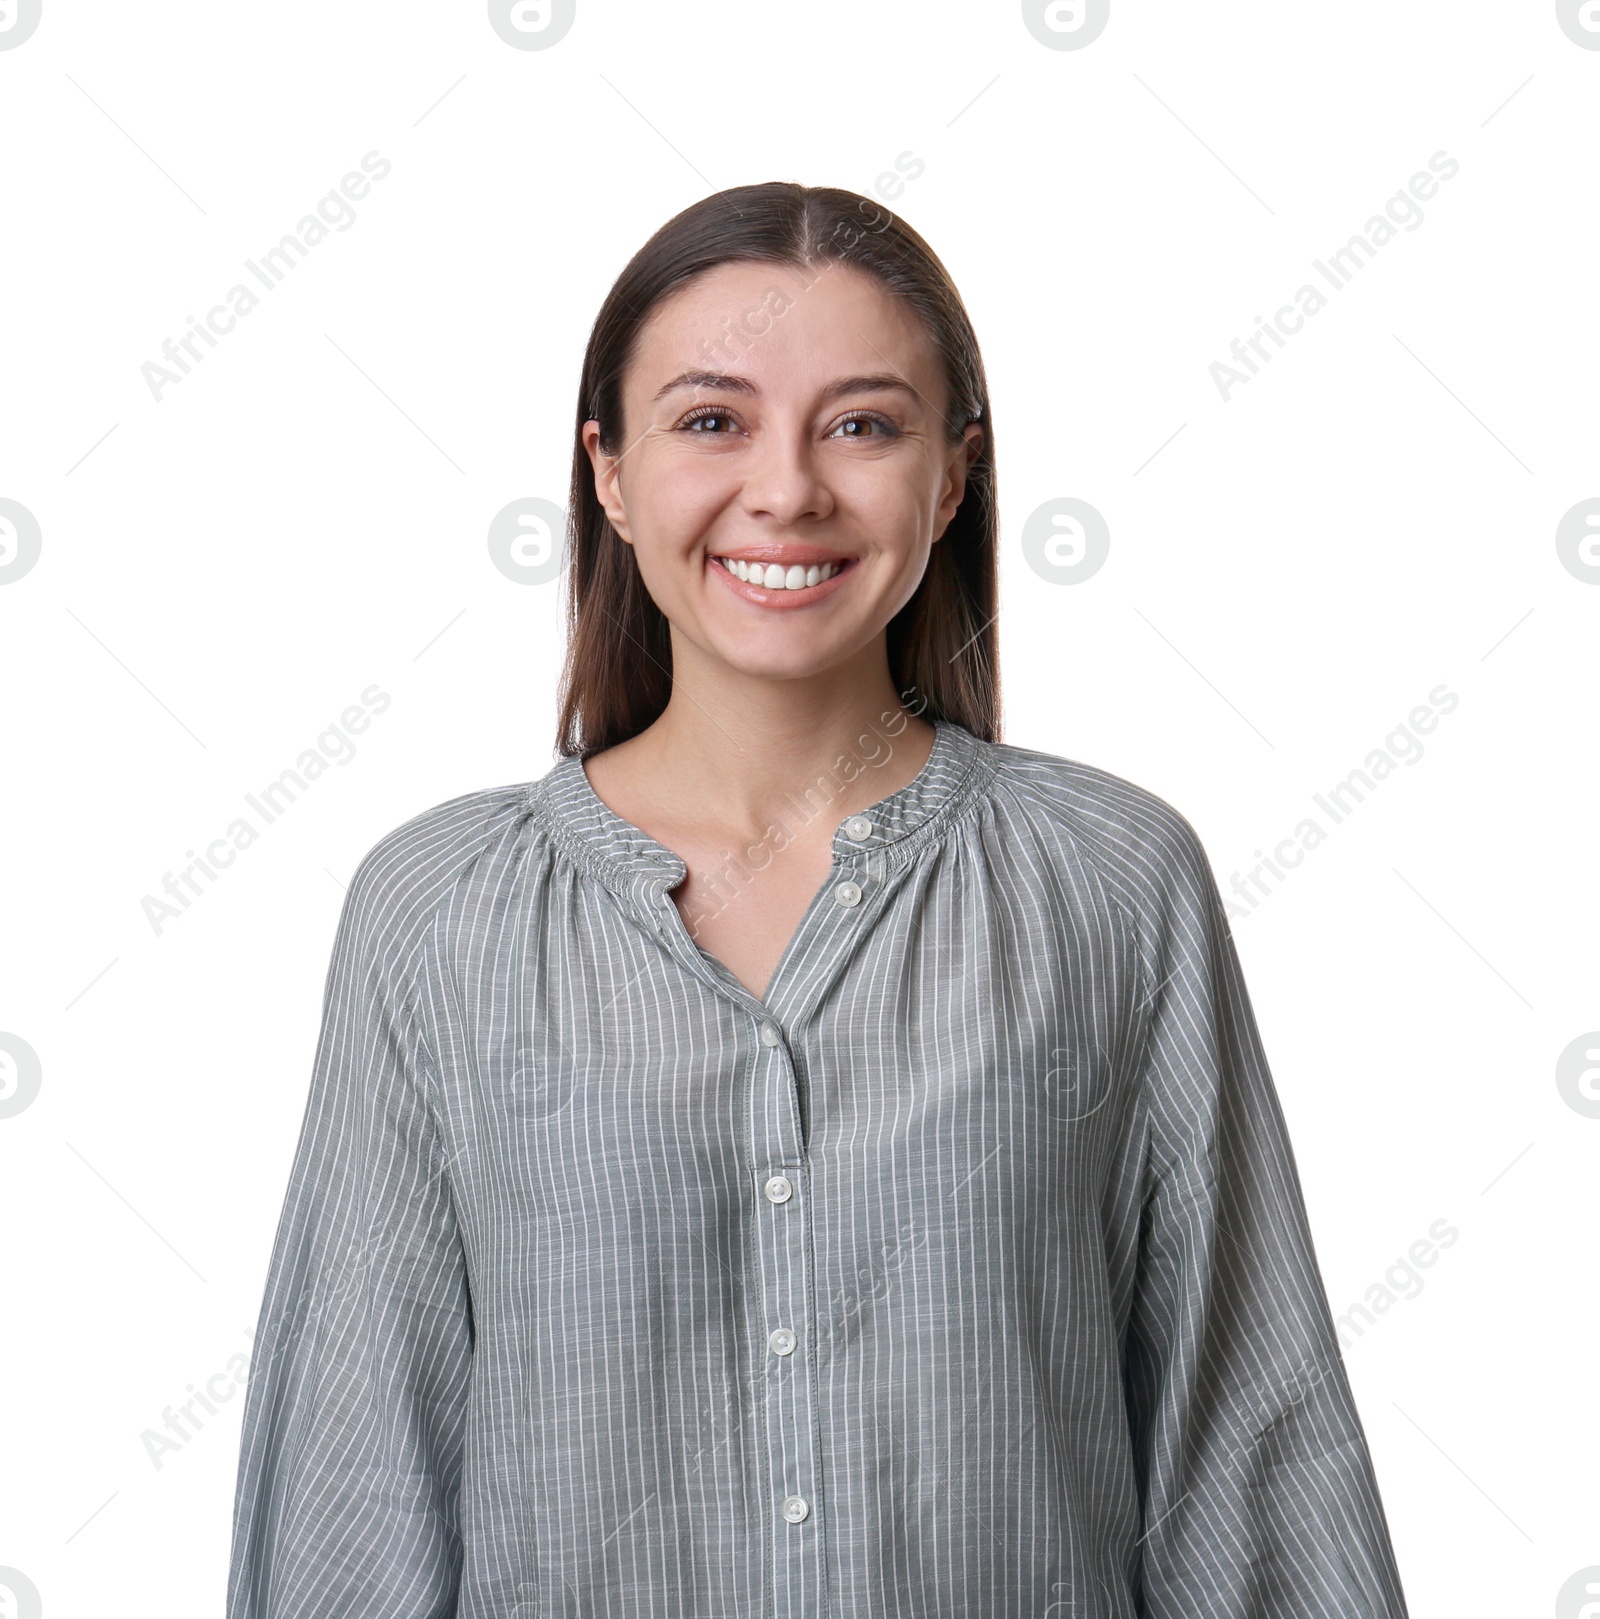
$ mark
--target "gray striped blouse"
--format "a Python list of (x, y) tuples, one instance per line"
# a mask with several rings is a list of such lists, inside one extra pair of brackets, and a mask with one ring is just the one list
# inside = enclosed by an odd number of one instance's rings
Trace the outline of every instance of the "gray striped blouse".
[[(692, 939), (670, 898), (684, 862), (603, 804), (574, 756), (534, 782), (474, 792), (431, 808), (381, 838), (357, 867), (338, 926), (305, 1114), (253, 1349), (235, 1508), (228, 1619), (1134, 1619), (1400, 1619), (1406, 1612), (1383, 1509), (1313, 1250), (1295, 1163), (1213, 875), (1191, 824), (1159, 797), (1099, 768), (976, 736), (944, 720), (917, 779), (835, 826), (832, 865), (759, 1000)], [(794, 799), (793, 827), (829, 811), (840, 781), (887, 761), (887, 731)], [(763, 853), (729, 858), (728, 885)]]

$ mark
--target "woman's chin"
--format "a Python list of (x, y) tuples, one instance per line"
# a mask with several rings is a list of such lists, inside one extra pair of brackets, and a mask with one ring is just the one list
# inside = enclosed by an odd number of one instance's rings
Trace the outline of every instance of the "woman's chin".
[(820, 646), (811, 638), (801, 633), (786, 633), (777, 627), (766, 625), (745, 636), (719, 636), (709, 639), (709, 650), (728, 676), (753, 681), (801, 681), (826, 676), (848, 657), (847, 651), (830, 645)]

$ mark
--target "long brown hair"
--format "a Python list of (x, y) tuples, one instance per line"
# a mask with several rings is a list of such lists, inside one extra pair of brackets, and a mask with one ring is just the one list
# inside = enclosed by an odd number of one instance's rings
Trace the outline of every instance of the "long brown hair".
[(641, 328), (661, 301), (700, 273), (730, 262), (766, 262), (796, 269), (809, 279), (831, 265), (848, 265), (872, 275), (920, 317), (940, 357), (947, 385), (946, 435), (957, 443), (967, 422), (981, 422), (982, 448), (969, 467), (963, 500), (940, 539), (915, 593), (886, 628), (891, 678), (907, 707), (923, 716), (948, 718), (987, 740), (999, 740), (997, 541), (993, 430), (981, 353), (969, 319), (949, 274), (925, 240), (897, 215), (869, 198), (841, 189), (769, 181), (715, 192), (669, 219), (637, 252), (614, 283), (591, 329), (581, 376), (568, 517), (567, 650), (561, 681), (557, 745), (561, 754), (590, 756), (640, 733), (663, 712), (671, 691), (670, 625), (645, 589), (632, 548), (618, 537), (599, 502), (581, 432), (588, 419), (599, 422), (601, 449), (612, 455), (620, 449), (623, 380)]

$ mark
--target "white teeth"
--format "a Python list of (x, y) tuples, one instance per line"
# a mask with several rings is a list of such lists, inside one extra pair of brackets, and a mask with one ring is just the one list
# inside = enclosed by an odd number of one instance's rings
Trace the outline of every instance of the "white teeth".
[(793, 565), (785, 569), (776, 564), (764, 564), (723, 557), (714, 558), (741, 580), (775, 590), (795, 590), (812, 587), (829, 578), (839, 571), (839, 565), (831, 563), (809, 566)]

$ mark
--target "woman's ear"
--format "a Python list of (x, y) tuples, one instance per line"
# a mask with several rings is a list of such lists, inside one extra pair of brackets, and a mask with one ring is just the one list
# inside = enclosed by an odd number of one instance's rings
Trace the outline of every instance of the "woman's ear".
[(968, 471), (972, 463), (981, 452), (984, 438), (984, 429), (973, 421), (965, 426), (962, 443), (952, 446), (945, 493), (936, 511), (934, 542), (942, 537), (964, 497)]
[(620, 458), (607, 454), (600, 445), (600, 425), (597, 419), (590, 419), (582, 425), (582, 443), (591, 460), (596, 497), (615, 531), (626, 543), (633, 544), (628, 532), (626, 513), (620, 490)]

